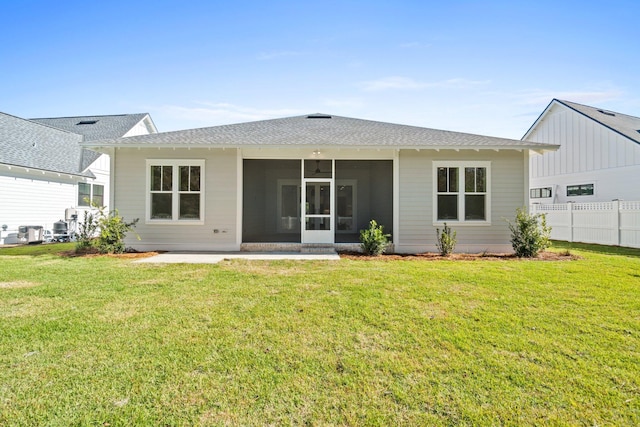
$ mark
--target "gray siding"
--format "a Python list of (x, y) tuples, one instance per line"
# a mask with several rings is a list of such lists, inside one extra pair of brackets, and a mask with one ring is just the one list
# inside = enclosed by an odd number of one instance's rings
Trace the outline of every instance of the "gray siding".
[[(177, 150), (165, 149), (147, 149), (143, 150), (131, 149), (118, 149), (114, 154), (115, 170), (115, 206), (126, 220), (140, 218), (136, 231), (141, 238), (140, 242), (132, 234), (127, 237), (126, 244), (135, 248), (162, 250), (239, 250), (236, 242), (237, 222), (237, 150), (207, 149)], [(155, 224), (145, 223), (146, 213), (146, 159), (205, 159), (205, 216), (203, 225), (169, 224)]]
[(435, 252), (436, 234), (437, 225), (434, 225), (433, 210), (434, 197), (432, 167), (434, 161), (491, 161), (491, 185), (490, 189), (491, 203), (491, 225), (480, 225), (448, 223), (451, 228), (457, 232), (457, 252), (498, 251), (511, 252), (510, 233), (505, 219), (514, 219), (516, 209), (525, 205), (525, 177), (524, 164), (526, 151), (485, 151), (475, 152), (470, 150), (452, 151), (454, 150), (428, 151), (402, 150), (400, 154), (399, 211), (399, 240), (396, 248), (397, 252)]

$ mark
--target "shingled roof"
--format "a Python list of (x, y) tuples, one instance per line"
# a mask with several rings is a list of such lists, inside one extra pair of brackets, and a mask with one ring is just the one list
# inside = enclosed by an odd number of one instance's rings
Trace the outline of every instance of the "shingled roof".
[(0, 163), (13, 166), (19, 166), (41, 170), (82, 176), (93, 177), (91, 173), (86, 172), (82, 166), (85, 162), (84, 156), (94, 157), (96, 153), (92, 153), (88, 150), (82, 148), (79, 143), (83, 140), (83, 136), (6, 114), (0, 112)]
[(457, 148), (492, 149), (515, 148), (524, 149), (529, 148), (541, 150), (558, 148), (554, 145), (433, 129), (315, 113), (308, 115), (169, 132), (87, 142), (82, 145), (87, 147), (104, 148), (117, 146), (124, 147), (273, 147), (325, 146), (367, 148), (431, 148), (436, 149)]
[(29, 120), (78, 134), (84, 135), (84, 141), (89, 141), (101, 139), (107, 139), (123, 137), (128, 132), (138, 123), (149, 115), (146, 113), (140, 113), (136, 114), (108, 115), (47, 118), (35, 118)]
[(640, 144), (640, 117), (632, 116), (599, 108), (584, 105), (563, 100), (554, 100), (595, 121), (630, 139), (635, 142)]
[(82, 147), (80, 142), (109, 138), (118, 138), (123, 136), (148, 115), (147, 113), (103, 116), (84, 116), (53, 118), (24, 119), (0, 112), (0, 163), (9, 165), (80, 176), (95, 177), (87, 169), (101, 154)]

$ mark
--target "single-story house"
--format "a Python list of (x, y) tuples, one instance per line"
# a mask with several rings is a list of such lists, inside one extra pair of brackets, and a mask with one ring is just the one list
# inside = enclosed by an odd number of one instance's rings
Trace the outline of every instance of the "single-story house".
[(640, 118), (620, 113), (563, 100), (553, 99), (523, 137), (523, 141), (535, 142), (559, 145), (559, 150), (532, 157), (530, 161), (530, 195), (532, 203), (601, 202), (615, 200), (640, 201), (640, 186), (634, 185), (640, 177)]
[(302, 249), (316, 245), (355, 246), (360, 232), (373, 218), (391, 234), (395, 252), (411, 253), (435, 250), (436, 230), (446, 223), (458, 232), (458, 251), (512, 251), (507, 219), (514, 219), (516, 209), (528, 205), (529, 153), (557, 149), (556, 145), (492, 137), (343, 117), (318, 113), (293, 117), (96, 141), (84, 141), (81, 146), (109, 154), (111, 162), (111, 204), (127, 220), (140, 219), (136, 229), (140, 241), (131, 235), (125, 244), (140, 250), (218, 250)]
[(38, 225), (50, 229), (55, 222), (65, 218), (65, 212), (76, 211), (81, 219), (81, 210), (90, 208), (85, 198), (106, 206), (110, 197), (110, 161), (106, 155), (81, 147), (80, 142), (99, 139), (123, 137), (158, 132), (149, 115), (145, 113), (120, 115), (25, 119), (0, 112), (0, 193), (2, 197), (0, 204), (0, 224), (4, 230), (0, 234), (0, 244), (3, 237), (16, 230), (22, 225)]

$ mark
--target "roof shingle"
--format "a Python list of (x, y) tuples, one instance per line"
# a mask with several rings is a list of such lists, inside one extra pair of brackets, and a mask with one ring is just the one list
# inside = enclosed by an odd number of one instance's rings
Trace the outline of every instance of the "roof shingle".
[(558, 102), (580, 113), (626, 137), (640, 144), (640, 117), (636, 117), (620, 113), (580, 104), (563, 100), (555, 100)]
[(116, 138), (122, 137), (138, 123), (148, 115), (147, 113), (140, 113), (136, 114), (108, 115), (67, 117), (49, 118), (37, 118), (29, 120), (78, 134), (83, 135), (85, 141)]
[(524, 148), (555, 149), (555, 145), (531, 143), (531, 142), (448, 131), (322, 114), (316, 114), (211, 127), (168, 132), (124, 138), (85, 142), (83, 145), (89, 147), (108, 147), (112, 146), (137, 147), (165, 146), (172, 147), (284, 147), (307, 146), (331, 146), (365, 148), (445, 148), (449, 147), (460, 148)]

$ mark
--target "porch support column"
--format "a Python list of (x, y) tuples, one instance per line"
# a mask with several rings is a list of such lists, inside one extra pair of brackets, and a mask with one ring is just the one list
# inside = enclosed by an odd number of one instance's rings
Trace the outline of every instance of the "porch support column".
[(393, 161), (393, 225), (392, 238), (395, 250), (399, 246), (400, 220), (400, 208), (399, 203), (400, 197), (399, 193), (400, 183), (400, 165), (399, 150), (394, 150)]
[(239, 148), (237, 148), (236, 163), (237, 174), (236, 179), (237, 184), (236, 197), (236, 245), (238, 250), (240, 250), (242, 242), (243, 218), (243, 159), (242, 150)]

